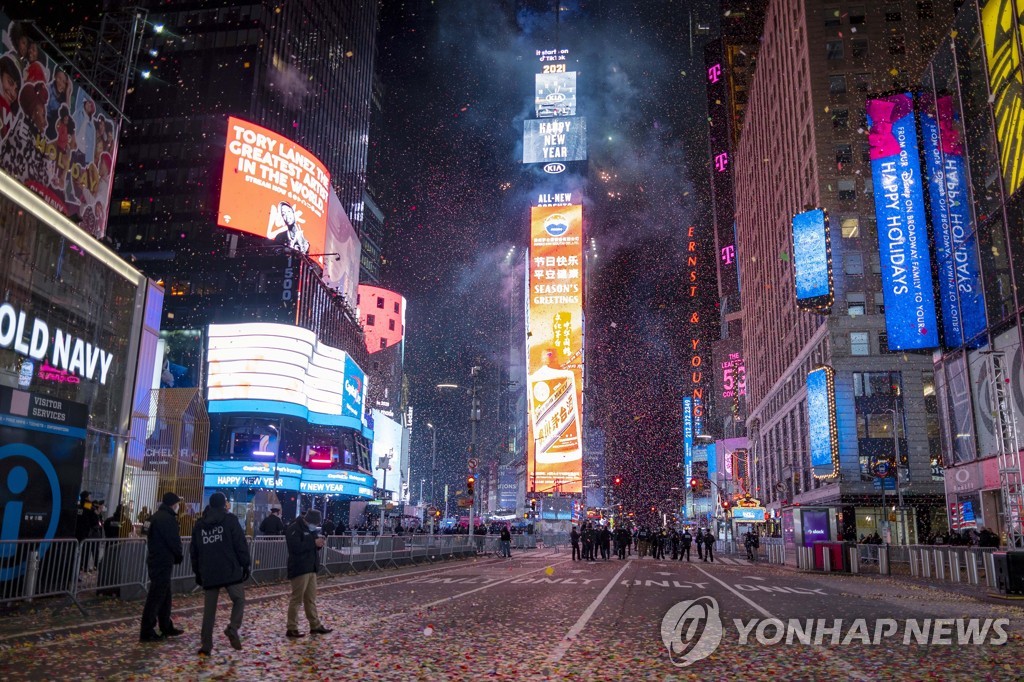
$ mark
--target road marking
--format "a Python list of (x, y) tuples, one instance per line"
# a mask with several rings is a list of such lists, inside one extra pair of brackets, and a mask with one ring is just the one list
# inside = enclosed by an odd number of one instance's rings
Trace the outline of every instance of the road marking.
[(633, 559), (628, 559), (606, 585), (602, 591), (588, 607), (564, 637), (547, 661), (552, 664), (560, 661), (575, 641), (576, 636), (581, 632), (598, 607), (618, 581), (621, 576), (629, 566)]
[[(754, 609), (763, 616), (769, 619), (773, 619), (785, 624), (787, 621), (773, 615), (767, 610), (756, 603), (734, 588), (712, 574), (699, 567), (696, 568), (713, 580), (721, 585)], [(834, 663), (839, 666), (853, 678), (859, 680), (869, 680), (874, 679), (854, 668), (850, 662), (840, 657), (833, 653), (825, 647), (818, 645), (811, 645), (820, 650), (826, 658), (834, 659)]]

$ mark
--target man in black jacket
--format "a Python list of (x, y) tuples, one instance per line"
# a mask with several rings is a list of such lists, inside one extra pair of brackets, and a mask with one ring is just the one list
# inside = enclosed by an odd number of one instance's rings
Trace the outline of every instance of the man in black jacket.
[[(140, 642), (158, 641), (168, 637), (180, 635), (183, 631), (175, 627), (171, 619), (171, 578), (174, 565), (182, 563), (184, 557), (177, 517), (177, 510), (180, 499), (174, 492), (166, 492), (163, 497), (161, 506), (151, 518), (148, 534), (148, 555), (147, 559), (150, 584), (142, 616)], [(156, 632), (155, 627), (159, 621), (161, 633)]]
[(280, 515), (281, 509), (273, 506), (270, 513), (260, 524), (259, 528), (261, 535), (267, 535), (280, 536), (285, 534), (286, 527)]
[(217, 491), (211, 495), (208, 508), (193, 530), (191, 548), (191, 561), (196, 583), (204, 588), (204, 609), (202, 622), (200, 655), (210, 655), (213, 644), (213, 631), (220, 588), (224, 587), (233, 604), (229, 624), (224, 632), (234, 649), (241, 650), (242, 646), (238, 631), (241, 625), (245, 603), (244, 581), (250, 576), (250, 556), (245, 537), (237, 517), (226, 510), (226, 497)]
[(296, 518), (288, 527), (285, 535), (288, 553), (287, 576), (291, 582), (291, 595), (288, 607), (286, 636), (292, 638), (305, 636), (298, 630), (297, 621), (299, 604), (303, 606), (312, 634), (328, 634), (333, 630), (324, 626), (319, 618), (316, 606), (317, 584), (317, 574), (319, 567), (318, 551), (326, 544), (324, 538), (320, 536), (321, 513), (315, 509), (309, 509), (303, 517)]

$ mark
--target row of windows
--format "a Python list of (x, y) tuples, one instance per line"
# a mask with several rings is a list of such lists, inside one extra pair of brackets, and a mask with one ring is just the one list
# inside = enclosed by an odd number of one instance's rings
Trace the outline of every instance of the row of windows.
[[(844, 18), (848, 19), (848, 23), (853, 26), (863, 25), (867, 23), (867, 5), (856, 5), (844, 11), (837, 7), (828, 8), (824, 9), (824, 24), (827, 28), (841, 25)], [(886, 23), (897, 23), (903, 21), (903, 7), (897, 3), (888, 3), (884, 8), (884, 18)], [(934, 15), (933, 0), (917, 0), (916, 7), (916, 19), (931, 19)]]

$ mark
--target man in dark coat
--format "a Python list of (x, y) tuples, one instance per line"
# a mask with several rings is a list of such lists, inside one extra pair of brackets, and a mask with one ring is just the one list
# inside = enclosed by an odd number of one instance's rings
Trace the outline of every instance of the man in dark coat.
[(606, 526), (600, 531), (599, 538), (602, 559), (606, 561), (610, 559), (610, 552), (612, 535), (610, 529)]
[[(148, 553), (147, 560), (150, 584), (142, 616), (140, 642), (158, 641), (168, 637), (180, 635), (183, 631), (175, 627), (171, 619), (172, 598), (171, 593), (171, 578), (174, 565), (182, 563), (184, 557), (177, 514), (180, 499), (174, 492), (166, 492), (163, 497), (161, 506), (150, 518), (148, 536)], [(155, 628), (159, 620), (161, 633), (157, 633)]]
[(191, 563), (197, 584), (204, 588), (204, 609), (202, 622), (200, 655), (210, 655), (213, 644), (213, 632), (220, 588), (224, 587), (232, 603), (232, 609), (228, 626), (224, 631), (233, 649), (242, 650), (242, 645), (238, 632), (241, 625), (245, 603), (244, 581), (249, 577), (251, 561), (245, 536), (237, 517), (226, 510), (226, 498), (221, 492), (211, 494), (208, 508), (194, 527), (191, 546)]
[(319, 618), (316, 606), (317, 586), (317, 574), (319, 567), (319, 551), (325, 544), (324, 538), (320, 536), (321, 512), (315, 509), (309, 509), (303, 517), (296, 518), (288, 527), (285, 535), (288, 553), (287, 576), (291, 582), (291, 595), (288, 606), (286, 636), (292, 638), (305, 636), (298, 629), (297, 621), (299, 604), (303, 606), (310, 628), (310, 634), (328, 634), (333, 630), (324, 626)]
[(277, 507), (273, 507), (270, 514), (260, 524), (259, 528), (261, 535), (267, 535), (280, 536), (285, 534), (286, 528), (281, 516), (281, 509)]
[(580, 545), (581, 536), (575, 525), (573, 526), (570, 534), (570, 538), (572, 549), (572, 560), (574, 561), (582, 559)]
[(628, 529), (624, 527), (618, 527), (616, 532), (618, 543), (618, 558), (621, 560), (625, 560), (628, 550), (632, 540), (632, 536)]
[(684, 531), (680, 538), (680, 547), (679, 560), (681, 561), (685, 555), (687, 562), (690, 562), (690, 551), (693, 538), (688, 529), (684, 529)]
[[(77, 512), (75, 537), (80, 542), (89, 539), (94, 539), (102, 536), (101, 529), (101, 520), (97, 505), (92, 502), (91, 492), (83, 491), (80, 495), (80, 500)], [(92, 569), (94, 561), (98, 561), (96, 544), (87, 544), (84, 549), (82, 570), (88, 571)]]

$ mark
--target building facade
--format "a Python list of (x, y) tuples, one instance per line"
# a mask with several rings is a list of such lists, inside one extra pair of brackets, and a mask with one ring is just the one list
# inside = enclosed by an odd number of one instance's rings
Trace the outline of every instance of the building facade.
[[(885, 493), (901, 493), (905, 506), (892, 541), (908, 542), (945, 528), (941, 473), (936, 471), (939, 425), (933, 365), (925, 353), (889, 352), (865, 112), (866, 100), (874, 93), (909, 90), (951, 22), (952, 3), (897, 2), (848, 4), (815, 0), (788, 0), (770, 3), (734, 166), (738, 263), (742, 274), (741, 304), (753, 495), (762, 500), (774, 516), (791, 504), (831, 507), (830, 538), (851, 538), (889, 530), (881, 511)], [(792, 217), (812, 206), (830, 211), (835, 301), (826, 315), (797, 309), (792, 261)], [(823, 364), (835, 370), (835, 401), (836, 475), (817, 479), (811, 472), (807, 373)], [(873, 476), (872, 463), (887, 458), (899, 458), (899, 492)]]

